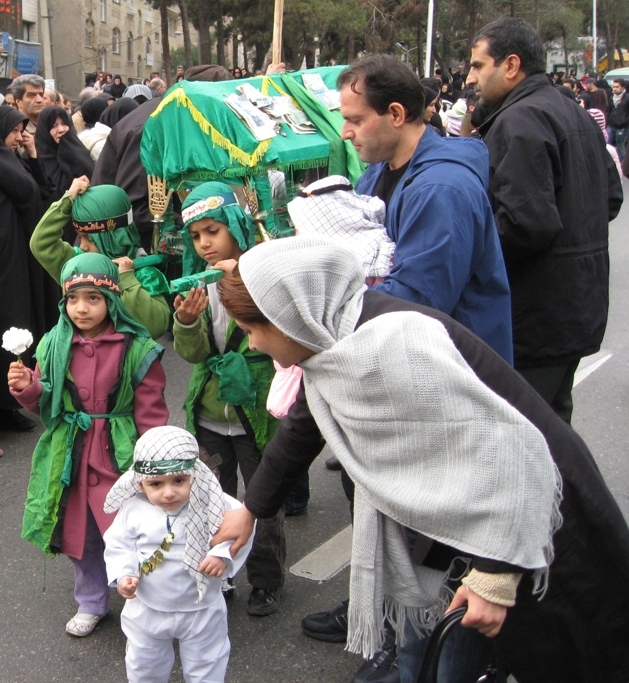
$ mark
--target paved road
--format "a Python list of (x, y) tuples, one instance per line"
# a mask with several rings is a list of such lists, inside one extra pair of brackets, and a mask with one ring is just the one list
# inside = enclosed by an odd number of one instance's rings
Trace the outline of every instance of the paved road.
[[(64, 634), (64, 624), (74, 613), (71, 566), (67, 558), (44, 559), (41, 553), (20, 539), (21, 516), (32, 448), (42, 429), (38, 428), (33, 434), (21, 435), (0, 432), (0, 447), (5, 451), (0, 461), (0, 624), (2, 628), (0, 652), (0, 683), (121, 683), (124, 679), (124, 641), (117, 622), (123, 601), (114, 594), (111, 613), (88, 639), (75, 639)], [(243, 573), (237, 579), (238, 594), (229, 606), (230, 633), (233, 650), (226, 683), (346, 683), (362, 660), (345, 652), (341, 646), (316, 642), (300, 634), (300, 618), (308, 612), (333, 607), (346, 597), (348, 577), (347, 568), (328, 581), (316, 582), (289, 573), (282, 610), (269, 618), (251, 618), (244, 611), (249, 590)], [(629, 201), (611, 228), (612, 294), (610, 321), (602, 352), (596, 359), (603, 362), (575, 388), (575, 427), (590, 446), (626, 515), (629, 519), (629, 471), (626, 454), (629, 431), (629, 317), (626, 304), (629, 298)], [(312, 498), (307, 516), (287, 520), (288, 562), (291, 566), (349, 525), (349, 514), (337, 474), (326, 470), (321, 456), (311, 468)], [(164, 361), (170, 382), (167, 394), (173, 424), (183, 426), (182, 404), (188, 373), (186, 365), (176, 356), (166, 338), (167, 350)], [(176, 669), (170, 683), (182, 683), (181, 673)], [(625, 190), (628, 197), (629, 183), (625, 180)]]

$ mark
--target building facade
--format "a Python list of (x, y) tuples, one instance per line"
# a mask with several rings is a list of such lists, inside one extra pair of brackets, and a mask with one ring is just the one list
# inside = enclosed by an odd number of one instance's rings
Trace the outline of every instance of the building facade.
[[(153, 8), (152, 3), (141, 0), (24, 0), (23, 19), (27, 20), (27, 5), (31, 4), (37, 7), (40, 19), (32, 29), (34, 35), (29, 39), (40, 41), (45, 47), (47, 27), (43, 19), (42, 4), (47, 4), (49, 20), (51, 64), (47, 65), (42, 60), (42, 70), (46, 78), (54, 78), (58, 89), (74, 98), (84, 86), (89, 75), (101, 71), (106, 71), (120, 76), (125, 84), (140, 82), (154, 72), (162, 73), (161, 28), (159, 10)], [(171, 50), (183, 46), (181, 24), (178, 8), (169, 8), (168, 32)]]

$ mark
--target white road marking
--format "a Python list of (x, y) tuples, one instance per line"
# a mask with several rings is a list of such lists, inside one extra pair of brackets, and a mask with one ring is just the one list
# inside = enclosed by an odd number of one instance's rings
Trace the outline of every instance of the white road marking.
[(352, 526), (350, 525), (290, 567), (290, 572), (295, 575), (317, 581), (327, 581), (349, 565), (351, 558)]
[(574, 382), (573, 386), (577, 386), (582, 381), (598, 369), (608, 360), (612, 357), (612, 354), (604, 350), (602, 350), (597, 353), (582, 359), (575, 374)]

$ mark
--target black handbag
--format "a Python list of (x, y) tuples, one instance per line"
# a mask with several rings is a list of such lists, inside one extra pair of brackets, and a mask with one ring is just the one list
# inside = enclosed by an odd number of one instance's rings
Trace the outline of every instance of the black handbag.
[[(418, 679), (418, 683), (437, 683), (439, 660), (442, 649), (450, 631), (462, 618), (466, 612), (466, 607), (461, 607), (444, 615), (435, 627), (430, 635)], [(492, 661), (489, 665), (486, 672), (477, 680), (477, 683), (499, 683), (504, 679), (500, 677), (492, 657)]]

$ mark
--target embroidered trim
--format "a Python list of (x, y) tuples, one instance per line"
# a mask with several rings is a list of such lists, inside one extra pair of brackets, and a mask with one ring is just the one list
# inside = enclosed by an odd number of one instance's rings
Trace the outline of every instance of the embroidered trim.
[(96, 273), (75, 273), (63, 282), (63, 293), (66, 294), (70, 291), (79, 287), (92, 286), (101, 289), (105, 289), (119, 295), (120, 293), (120, 288), (118, 283), (108, 275)]

